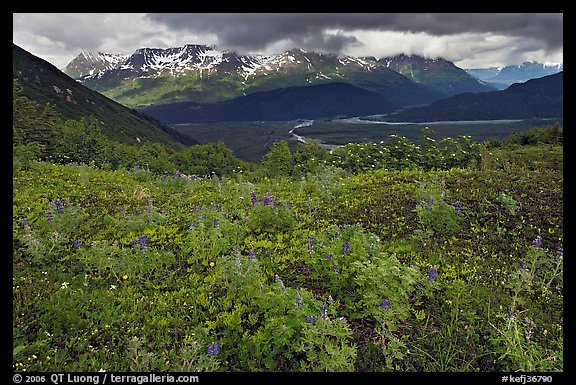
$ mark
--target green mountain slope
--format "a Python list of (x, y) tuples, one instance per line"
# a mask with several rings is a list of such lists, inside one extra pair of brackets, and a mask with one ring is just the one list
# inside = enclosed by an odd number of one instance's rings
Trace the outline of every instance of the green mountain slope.
[(44, 60), (37, 57), (13, 44), (13, 77), (22, 89), (22, 95), (42, 105), (50, 102), (63, 119), (79, 119), (85, 116), (93, 116), (97, 118), (104, 134), (122, 143), (155, 142), (175, 148), (180, 148), (187, 144), (193, 144), (194, 141), (159, 122), (143, 116), (136, 111), (125, 107), (94, 91), (85, 87)]
[(496, 90), (496, 89), (475, 78), (462, 69), (458, 67), (451, 62), (441, 58), (435, 59), (430, 59), (415, 55), (399, 55), (394, 57), (384, 58), (379, 60), (380, 63), (384, 64), (410, 79), (420, 84), (426, 85), (441, 92), (447, 97), (466, 92), (487, 92)]
[(505, 90), (474, 94), (470, 93), (459, 94), (433, 103), (427, 106), (407, 109), (386, 117), (388, 121), (411, 122), (438, 121), (518, 119), (549, 118), (558, 118), (563, 116), (563, 72), (531, 80), (524, 83), (514, 84)]
[(196, 122), (238, 121), (283, 121), (303, 119), (333, 118), (339, 116), (352, 116), (382, 114), (393, 111), (397, 106), (380, 94), (345, 83), (328, 83), (323, 84), (304, 86), (281, 88), (265, 92), (258, 92), (226, 101), (209, 104), (202, 104), (186, 102), (146, 107), (140, 111), (167, 124), (178, 124)]

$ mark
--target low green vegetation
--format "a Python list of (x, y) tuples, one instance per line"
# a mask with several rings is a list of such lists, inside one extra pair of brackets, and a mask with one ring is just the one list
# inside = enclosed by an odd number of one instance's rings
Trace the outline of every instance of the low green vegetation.
[(466, 137), (434, 141), (426, 130), (419, 145), (399, 135), (383, 143), (354, 143), (330, 152), (313, 144), (301, 144), (291, 149), (285, 141), (276, 141), (258, 165), (239, 161), (223, 143), (191, 146), (183, 150), (169, 150), (157, 144), (120, 145), (100, 136), (95, 121), (55, 122), (56, 140), (21, 126), (14, 142), (13, 173), (13, 369), (19, 371), (336, 371), (563, 372), (563, 173), (561, 128), (553, 127), (524, 133), (520, 138), (481, 144)]
[[(550, 143), (550, 141), (535, 134), (538, 130), (551, 131), (541, 127), (557, 126), (561, 134), (562, 121), (537, 119), (509, 122), (486, 122), (442, 123), (428, 124), (416, 123), (378, 124), (365, 120), (349, 122), (345, 119), (323, 120), (316, 119), (309, 125), (302, 125), (302, 120), (288, 121), (194, 123), (173, 125), (172, 128), (179, 133), (186, 135), (200, 143), (211, 143), (221, 140), (232, 150), (234, 155), (249, 162), (259, 163), (275, 141), (287, 140), (290, 148), (294, 152), (297, 142), (290, 132), (296, 126), (294, 133), (305, 138), (307, 142), (330, 148), (345, 145), (350, 143), (387, 142), (396, 136), (405, 138), (415, 144), (422, 145), (424, 137), (421, 132), (429, 125), (428, 138), (438, 141), (448, 138), (470, 137), (474, 142), (483, 142), (490, 146), (499, 146), (511, 144), (525, 144)], [(526, 141), (523, 137), (529, 137), (531, 142)]]

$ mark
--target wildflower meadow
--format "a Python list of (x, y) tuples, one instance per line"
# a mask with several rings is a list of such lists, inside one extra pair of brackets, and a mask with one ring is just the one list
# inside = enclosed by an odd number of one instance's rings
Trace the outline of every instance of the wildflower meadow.
[(446, 141), (446, 153), (415, 153), (398, 137), (394, 146), (358, 145), (337, 149), (330, 160), (302, 163), (292, 176), (244, 172), (198, 176), (175, 170), (157, 172), (145, 169), (103, 169), (93, 165), (34, 162), (15, 168), (13, 178), (13, 370), (20, 371), (292, 372), (563, 372), (563, 169), (523, 160), (540, 150), (543, 157), (549, 149), (539, 146), (523, 157), (513, 152), (475, 152), (470, 141)]

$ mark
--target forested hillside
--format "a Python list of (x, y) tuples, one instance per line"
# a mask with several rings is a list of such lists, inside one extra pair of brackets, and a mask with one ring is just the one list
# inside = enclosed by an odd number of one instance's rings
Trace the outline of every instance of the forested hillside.
[[(117, 141), (130, 144), (135, 144), (141, 142), (153, 142), (167, 145), (173, 148), (181, 148), (185, 145), (195, 142), (158, 121), (151, 119), (140, 114), (136, 111), (125, 107), (83, 86), (44, 60), (33, 55), (17, 46), (13, 45), (14, 120), (24, 120), (29, 112), (25, 110), (34, 104), (40, 109), (49, 108), (45, 112), (52, 116), (57, 115), (64, 120), (78, 120), (85, 117), (93, 117), (100, 127), (103, 134)], [(41, 124), (48, 124), (45, 119), (41, 119)]]

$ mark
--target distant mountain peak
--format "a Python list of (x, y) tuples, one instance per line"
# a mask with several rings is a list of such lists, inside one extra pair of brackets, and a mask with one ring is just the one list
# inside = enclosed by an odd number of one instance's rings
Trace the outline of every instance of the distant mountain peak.
[(563, 71), (563, 64), (545, 64), (534, 61), (526, 61), (517, 65), (510, 65), (502, 67), (476, 68), (466, 70), (469, 74), (487, 83), (496, 85), (500, 89), (504, 89), (514, 83), (522, 83), (532, 79), (540, 78), (546, 76), (555, 74)]
[(103, 71), (115, 69), (116, 68), (129, 57), (129, 55), (98, 52), (83, 51), (67, 65), (63, 72), (74, 78), (79, 78), (92, 75)]

